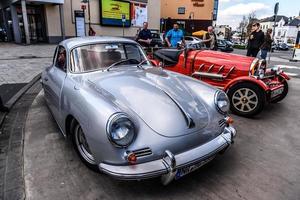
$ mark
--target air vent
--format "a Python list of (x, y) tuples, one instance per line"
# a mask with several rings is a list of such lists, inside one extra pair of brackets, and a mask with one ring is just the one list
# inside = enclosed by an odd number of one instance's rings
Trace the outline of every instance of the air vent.
[(134, 150), (133, 152), (136, 156), (137, 157), (141, 157), (151, 155), (152, 153), (151, 149), (148, 147), (146, 148), (141, 149), (137, 150)]
[(219, 126), (222, 127), (226, 125), (226, 120), (225, 119), (221, 119), (219, 122)]

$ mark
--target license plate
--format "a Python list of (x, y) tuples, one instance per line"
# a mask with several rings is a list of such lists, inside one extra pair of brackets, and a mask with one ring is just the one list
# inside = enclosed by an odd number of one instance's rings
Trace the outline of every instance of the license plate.
[(200, 162), (190, 166), (187, 166), (177, 170), (175, 177), (176, 180), (194, 171), (198, 169), (212, 160), (216, 156), (213, 156), (205, 160), (201, 161)]
[(271, 92), (271, 98), (275, 97), (283, 93), (284, 89), (283, 87), (281, 88), (280, 88)]

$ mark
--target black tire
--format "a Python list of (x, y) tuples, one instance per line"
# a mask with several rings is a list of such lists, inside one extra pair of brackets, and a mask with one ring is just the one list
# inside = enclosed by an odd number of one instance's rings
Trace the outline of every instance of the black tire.
[(263, 110), (266, 100), (266, 96), (264, 91), (257, 85), (253, 83), (245, 82), (243, 83), (239, 83), (232, 86), (227, 93), (230, 100), (230, 108), (232, 112), (238, 115), (246, 117), (250, 117), (254, 116), (258, 114)]
[[(79, 137), (80, 134), (84, 140), (85, 138), (84, 134), (80, 125), (76, 120), (72, 120), (70, 127), (71, 133), (71, 138), (73, 146), (76, 152), (84, 164), (89, 168), (96, 172), (99, 172), (99, 168), (98, 168), (96, 163), (90, 151), (87, 143), (86, 140), (84, 145), (80, 140)], [(90, 154), (91, 157), (87, 156), (87, 154)], [(86, 151), (86, 153), (83, 152)]]
[(282, 82), (284, 86), (284, 90), (282, 94), (278, 97), (275, 99), (270, 102), (272, 103), (277, 103), (281, 101), (287, 96), (289, 89), (288, 84), (286, 80), (283, 80)]

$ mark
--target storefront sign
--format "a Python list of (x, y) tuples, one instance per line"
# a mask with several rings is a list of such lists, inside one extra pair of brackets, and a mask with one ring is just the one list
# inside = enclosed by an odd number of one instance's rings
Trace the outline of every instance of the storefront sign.
[(194, 7), (204, 7), (204, 0), (191, 0), (193, 4)]
[(84, 12), (80, 10), (76, 10), (74, 11), (75, 13), (75, 28), (76, 36), (78, 37), (82, 37), (86, 36), (85, 19)]
[(125, 20), (126, 18), (124, 25), (126, 27), (130, 27), (131, 23), (130, 14), (130, 2), (121, 0), (100, 0), (100, 19), (101, 25), (112, 26), (123, 26), (122, 17), (122, 15), (125, 15)]
[(146, 4), (132, 3), (131, 8), (131, 20), (132, 26), (138, 27), (142, 27), (143, 25), (143, 23), (148, 21), (147, 10), (147, 6)]

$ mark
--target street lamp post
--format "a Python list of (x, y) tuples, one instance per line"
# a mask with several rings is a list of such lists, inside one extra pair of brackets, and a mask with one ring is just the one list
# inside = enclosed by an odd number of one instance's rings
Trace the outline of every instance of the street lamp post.
[[(279, 8), (279, 3), (278, 1), (275, 5), (274, 10), (274, 20), (273, 31), (272, 35), (273, 41), (274, 42), (275, 31), (277, 16)], [(269, 53), (268, 59), (268, 63), (270, 63), (271, 54), (272, 50), (272, 46), (271, 44), (271, 49)]]

